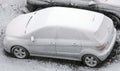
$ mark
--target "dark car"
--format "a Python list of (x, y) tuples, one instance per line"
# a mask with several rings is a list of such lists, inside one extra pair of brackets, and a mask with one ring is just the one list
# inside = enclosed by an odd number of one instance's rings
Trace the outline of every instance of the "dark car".
[(42, 9), (46, 7), (57, 6), (70, 7), (81, 8), (94, 11), (102, 13), (106, 15), (111, 18), (114, 22), (115, 27), (118, 29), (120, 28), (120, 0), (113, 0), (115, 1), (111, 0), (101, 0), (103, 1), (99, 0), (27, 0), (27, 7), (30, 12), (40, 9)]

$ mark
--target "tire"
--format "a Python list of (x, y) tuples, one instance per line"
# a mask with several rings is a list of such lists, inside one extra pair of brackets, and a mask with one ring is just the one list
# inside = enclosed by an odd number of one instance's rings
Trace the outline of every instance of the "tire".
[(86, 66), (91, 67), (96, 67), (100, 62), (100, 61), (96, 56), (89, 54), (85, 55), (82, 57), (83, 64), (84, 63)]
[(38, 10), (39, 6), (33, 4), (27, 3), (26, 9), (27, 8), (29, 12), (33, 12), (36, 11), (37, 8)]
[(16, 58), (23, 59), (28, 57), (29, 55), (29, 53), (24, 47), (20, 46), (14, 46), (12, 49), (12, 53)]
[(107, 15), (113, 20), (114, 24), (114, 25), (116, 29), (120, 29), (120, 20), (117, 16), (113, 15), (109, 14), (111, 15)]

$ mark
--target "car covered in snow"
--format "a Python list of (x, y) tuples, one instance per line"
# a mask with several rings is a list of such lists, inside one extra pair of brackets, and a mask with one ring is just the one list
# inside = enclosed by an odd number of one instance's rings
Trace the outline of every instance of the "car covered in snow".
[(42, 8), (54, 6), (61, 6), (66, 7), (67, 5), (67, 7), (82, 8), (89, 10), (90, 10), (102, 13), (106, 15), (111, 18), (114, 22), (115, 27), (118, 29), (120, 28), (120, 0), (27, 0), (27, 7), (29, 11), (34, 11)]
[(88, 66), (93, 67), (97, 66), (100, 62), (105, 60), (108, 57), (112, 50), (116, 39), (116, 30), (113, 25), (113, 21), (108, 17), (100, 13), (95, 12), (81, 9), (70, 8), (64, 7), (50, 7), (44, 9), (27, 14), (24, 14), (19, 16), (12, 20), (10, 24), (7, 26), (4, 39), (4, 50), (12, 54), (16, 57), (21, 59), (30, 56), (40, 56), (56, 58), (66, 59), (82, 61)]

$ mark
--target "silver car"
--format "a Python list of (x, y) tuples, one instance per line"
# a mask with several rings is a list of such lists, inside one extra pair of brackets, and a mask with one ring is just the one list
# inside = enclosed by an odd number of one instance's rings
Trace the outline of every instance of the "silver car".
[(56, 58), (66, 59), (82, 61), (88, 66), (93, 67), (97, 66), (100, 62), (105, 60), (109, 55), (113, 48), (114, 42), (115, 44), (116, 34), (116, 29), (114, 28), (112, 20), (106, 16), (102, 14), (86, 10), (70, 8), (60, 7), (49, 7), (51, 8), (46, 8), (38, 11), (27, 14), (24, 14), (19, 16), (11, 21), (11, 23), (7, 25), (4, 41), (4, 46), (5, 51), (6, 51), (13, 54), (16, 57), (21, 59), (30, 56), (40, 56)]
[(42, 8), (42, 9), (46, 7), (56, 6), (71, 7), (79, 8), (82, 9), (80, 8), (90, 10), (102, 13), (106, 15), (112, 19), (116, 28), (119, 29), (120, 29), (120, 0), (27, 0), (27, 7), (29, 11), (34, 11)]

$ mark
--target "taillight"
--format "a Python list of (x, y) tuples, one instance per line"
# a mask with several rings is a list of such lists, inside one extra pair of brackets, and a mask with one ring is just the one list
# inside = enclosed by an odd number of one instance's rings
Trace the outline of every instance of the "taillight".
[(101, 46), (96, 46), (97, 49), (101, 51), (105, 49), (105, 45), (99, 45)]

